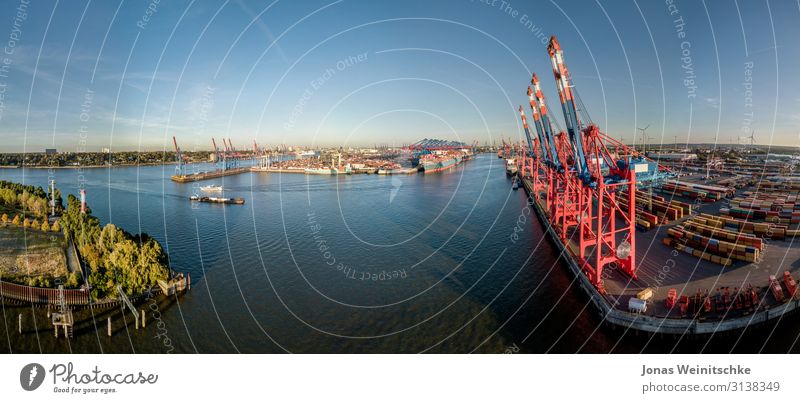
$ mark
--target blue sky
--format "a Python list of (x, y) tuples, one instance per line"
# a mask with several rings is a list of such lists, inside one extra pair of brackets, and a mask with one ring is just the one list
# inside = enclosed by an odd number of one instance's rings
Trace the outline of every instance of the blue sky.
[[(556, 120), (563, 123), (545, 44), (548, 35), (558, 36), (577, 88), (591, 118), (607, 133), (630, 143), (638, 128), (649, 124), (650, 142), (734, 142), (754, 129), (757, 144), (800, 144), (800, 46), (799, 1), (675, 1), (671, 10), (668, 1), (338, 1), (160, 1), (146, 23), (147, 1), (42, 1), (35, 4), (3, 0), (0, 18), (0, 39), (8, 71), (0, 80), (0, 151), (35, 152), (51, 146), (63, 151), (111, 149), (169, 150), (173, 134), (183, 149), (209, 149), (211, 137), (230, 137), (237, 146), (288, 144), (327, 146), (399, 145), (430, 137), (484, 142), (523, 135), (515, 107), (528, 101), (524, 93), (532, 71), (539, 73)], [(683, 17), (685, 38), (679, 38), (678, 17)], [(748, 73), (752, 81), (751, 95), (744, 91)], [(682, 43), (692, 61), (685, 64)], [(25, 18), (16, 18), (21, 4)]]

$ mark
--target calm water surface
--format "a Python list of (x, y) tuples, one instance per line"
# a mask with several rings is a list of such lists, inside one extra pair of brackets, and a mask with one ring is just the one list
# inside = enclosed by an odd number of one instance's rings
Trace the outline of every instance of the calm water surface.
[[(787, 352), (800, 330), (796, 317), (784, 320), (768, 340), (772, 327), (755, 329), (739, 339), (739, 335), (703, 340), (648, 338), (606, 328), (573, 282), (535, 217), (527, 210), (525, 192), (512, 190), (501, 160), (487, 153), (446, 173), (388, 177), (367, 175), (337, 177), (248, 173), (205, 182), (223, 185), (225, 196), (246, 198), (245, 206), (193, 204), (187, 200), (200, 184), (171, 183), (172, 165), (79, 170), (0, 169), (0, 179), (44, 186), (50, 174), (64, 193), (76, 194), (83, 181), (90, 206), (103, 223), (112, 222), (130, 232), (146, 232), (161, 241), (169, 253), (173, 270), (191, 273), (193, 290), (177, 300), (162, 297), (139, 306), (147, 312), (147, 328), (134, 331), (132, 315), (123, 316), (119, 309), (78, 313), (83, 320), (71, 340), (55, 339), (47, 323), (46, 310), (3, 306), (0, 346), (7, 352), (159, 353), (274, 352), (671, 352), (709, 351), (756, 350)], [(17, 334), (17, 315), (24, 316), (24, 334)], [(110, 315), (115, 333), (109, 338), (104, 327)]]

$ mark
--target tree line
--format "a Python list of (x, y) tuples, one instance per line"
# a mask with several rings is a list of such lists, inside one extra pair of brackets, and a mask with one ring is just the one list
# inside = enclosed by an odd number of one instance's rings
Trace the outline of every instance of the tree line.
[[(146, 164), (156, 164), (173, 162), (176, 160), (174, 151), (155, 151), (149, 152), (122, 151), (113, 153), (95, 152), (68, 152), (52, 154), (42, 153), (0, 153), (0, 166), (55, 167), (84, 166), (111, 166)], [(182, 151), (181, 153), (192, 161), (207, 161), (210, 153), (206, 151)]]
[[(10, 209), (21, 210), (24, 216), (29, 215), (46, 221), (51, 210), (50, 201), (52, 196), (41, 187), (37, 187), (6, 181), (0, 181), (0, 204)], [(56, 212), (60, 213), (62, 209), (62, 202), (60, 190), (55, 189), (55, 202)]]

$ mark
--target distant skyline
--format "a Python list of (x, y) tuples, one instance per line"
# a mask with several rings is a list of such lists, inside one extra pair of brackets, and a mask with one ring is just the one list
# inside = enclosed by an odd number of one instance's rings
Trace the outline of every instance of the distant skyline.
[(590, 117), (607, 133), (630, 144), (647, 125), (648, 143), (747, 143), (752, 132), (757, 144), (800, 145), (800, 49), (799, 2), (795, 0), (763, 1), (512, 1), (490, 0), (381, 2), (371, 1), (247, 1), (243, 0), (144, 2), (3, 0), (0, 29), (0, 152), (40, 152), (49, 147), (63, 152), (111, 150), (172, 150), (172, 135), (184, 150), (210, 150), (212, 138), (230, 138), (240, 150), (259, 145), (343, 146), (402, 145), (427, 137), (482, 143), (525, 136), (515, 108), (528, 105), (525, 93), (532, 71), (539, 75), (555, 121), (564, 126), (546, 46), (550, 34), (558, 36), (575, 85)]

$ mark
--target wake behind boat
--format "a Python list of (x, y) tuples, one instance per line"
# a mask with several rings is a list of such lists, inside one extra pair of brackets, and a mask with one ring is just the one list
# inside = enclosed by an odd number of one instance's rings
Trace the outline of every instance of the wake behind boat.
[(221, 186), (217, 185), (209, 185), (205, 186), (201, 186), (200, 189), (201, 191), (209, 193), (217, 193), (222, 192), (223, 188)]

